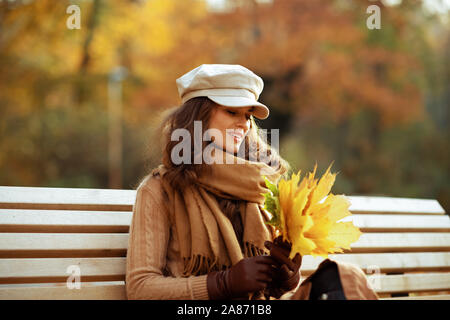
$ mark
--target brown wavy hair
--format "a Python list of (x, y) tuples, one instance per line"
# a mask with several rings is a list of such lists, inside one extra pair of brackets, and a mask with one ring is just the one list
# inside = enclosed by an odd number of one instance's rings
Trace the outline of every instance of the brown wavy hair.
[[(167, 168), (167, 172), (164, 177), (174, 189), (182, 190), (195, 182), (197, 177), (201, 174), (206, 174), (210, 166), (202, 161), (202, 164), (194, 164), (194, 158), (201, 155), (194, 154), (194, 121), (202, 121), (202, 130), (200, 138), (202, 141), (202, 151), (212, 142), (201, 139), (209, 126), (212, 113), (217, 104), (206, 97), (195, 97), (187, 101), (182, 105), (171, 111), (164, 119), (161, 126), (158, 131), (163, 140), (162, 161), (163, 165)], [(249, 131), (244, 140), (244, 159), (260, 159), (260, 154), (268, 155), (264, 162), (273, 167), (278, 167), (282, 175), (286, 175), (290, 168), (289, 164), (283, 159), (279, 155), (261, 136), (261, 130), (251, 115)], [(180, 142), (171, 140), (173, 131), (180, 128), (185, 129), (190, 133), (191, 143), (190, 163), (174, 164), (171, 159), (171, 155), (173, 148)], [(224, 213), (231, 219), (237, 211), (240, 204), (240, 200), (234, 200), (218, 198), (219, 204)]]

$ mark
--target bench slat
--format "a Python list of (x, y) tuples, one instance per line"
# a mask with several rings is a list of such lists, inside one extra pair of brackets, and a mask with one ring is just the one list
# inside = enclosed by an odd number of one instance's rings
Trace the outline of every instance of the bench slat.
[[(125, 256), (128, 244), (128, 234), (124, 233), (80, 233), (0, 233), (0, 258), (65, 257), (94, 257)], [(367, 233), (361, 235), (360, 239), (352, 245), (351, 253), (402, 252), (450, 251), (450, 233)]]
[(6, 287), (0, 286), (0, 300), (126, 300), (126, 292), (124, 284), (113, 284), (92, 286), (85, 283), (81, 283), (81, 289), (69, 289), (65, 286), (55, 287)]
[(383, 298), (379, 300), (450, 300), (450, 294), (445, 294), (443, 295), (431, 295), (415, 296), (397, 297)]
[[(0, 283), (27, 283), (62, 282), (66, 281), (69, 275), (66, 272), (68, 266), (73, 265), (78, 265), (81, 270), (82, 281), (123, 281), (125, 273), (126, 257), (114, 257), (112, 258), (44, 258), (0, 259)], [(372, 272), (377, 269), (381, 272), (438, 271), (446, 271), (450, 270), (450, 252), (429, 252), (427, 253), (383, 253), (361, 254), (344, 254), (330, 255), (330, 259), (356, 264), (361, 267), (363, 271), (367, 273)], [(304, 275), (312, 273), (325, 258), (319, 257), (304, 256), (303, 260), (301, 270)]]
[(361, 229), (362, 232), (421, 232), (450, 232), (450, 218), (446, 215), (414, 215), (370, 214), (354, 214), (345, 218), (341, 221), (352, 221), (354, 225)]
[(450, 233), (363, 233), (358, 241), (352, 244), (351, 243), (352, 253), (365, 252), (365, 253), (376, 252), (403, 252), (450, 251)]
[[(351, 253), (330, 255), (329, 258), (333, 260), (355, 264), (361, 268), (364, 272), (369, 273), (378, 271), (384, 273), (424, 271), (450, 271), (450, 252), (421, 252), (419, 253), (367, 253), (355, 254)], [(305, 275), (313, 272), (324, 259), (323, 257), (304, 256), (303, 258), (301, 270)]]
[[(81, 290), (74, 289), (70, 290), (64, 285), (56, 287), (50, 287), (43, 285), (43, 287), (16, 287), (0, 286), (0, 300), (30, 299), (69, 300), (85, 299), (86, 300), (121, 300), (126, 299), (125, 285), (123, 283), (115, 284), (100, 284), (93, 286), (88, 283), (81, 283)], [(450, 281), (450, 273), (431, 273), (429, 274), (382, 275), (372, 276), (368, 276), (369, 282), (371, 282), (376, 292), (381, 293), (415, 292), (422, 291), (436, 291), (448, 289)], [(419, 297), (435, 300), (437, 296), (428, 295)], [(413, 299), (418, 297), (400, 297), (392, 299)], [(302, 277), (302, 281), (306, 278)]]
[[(444, 291), (449, 290), (450, 286), (450, 273), (440, 272), (442, 273), (420, 273), (396, 275), (374, 274), (367, 275), (367, 279), (375, 292), (380, 294), (391, 293), (400, 293), (421, 292)], [(301, 281), (305, 280), (308, 276), (302, 276)]]
[[(35, 187), (22, 187), (0, 186), (0, 208), (19, 208), (66, 209), (107, 210), (131, 211), (135, 200), (136, 190), (93, 189), (81, 188), (57, 188)], [(438, 201), (431, 199), (417, 199), (386, 197), (348, 196), (351, 203), (350, 211), (357, 213), (386, 213), (427, 214), (446, 214)]]
[(42, 257), (98, 257), (121, 256), (126, 256), (126, 252), (128, 243), (128, 234), (111, 234), (107, 233), (97, 234), (68, 234), (56, 233), (58, 234), (48, 233), (39, 234), (31, 233), (0, 233), (0, 258), (7, 258)]
[[(61, 210), (34, 210), (12, 209), (0, 209), (0, 232), (128, 232), (132, 217), (132, 212), (116, 211), (83, 211)], [(364, 232), (450, 232), (450, 218), (446, 215), (416, 215), (362, 214), (355, 214), (345, 218), (341, 221), (351, 221)]]
[(36, 187), (22, 187), (0, 186), (0, 208), (35, 209), (68, 209), (91, 210), (106, 210), (131, 211), (135, 200), (136, 190), (102, 189), (72, 188), (58, 188)]
[(132, 212), (116, 211), (81, 211), (59, 210), (34, 210), (12, 209), (0, 209), (0, 232), (112, 232), (128, 232), (132, 217)]
[(351, 203), (349, 210), (353, 213), (370, 213), (374, 214), (379, 213), (402, 214), (445, 214), (445, 211), (436, 199), (418, 199), (406, 198), (384, 197), (360, 196), (347, 196)]
[(442, 291), (449, 290), (450, 286), (450, 273), (416, 273), (414, 274), (392, 275), (377, 275), (375, 274), (366, 276), (376, 292), (380, 293), (394, 293), (409, 292), (432, 291)]
[(109, 258), (44, 258), (0, 259), (0, 283), (39, 283), (66, 282), (70, 275), (67, 271), (69, 266), (79, 266), (81, 275), (81, 281), (85, 281), (89, 282), (96, 281), (124, 281), (126, 258), (122, 257), (113, 257)]

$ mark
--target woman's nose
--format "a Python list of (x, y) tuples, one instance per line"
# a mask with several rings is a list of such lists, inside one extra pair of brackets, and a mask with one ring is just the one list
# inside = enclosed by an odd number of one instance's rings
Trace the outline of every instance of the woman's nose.
[(245, 114), (241, 116), (240, 116), (237, 124), (239, 127), (240, 128), (244, 129), (245, 133), (248, 129), (249, 130), (250, 121)]

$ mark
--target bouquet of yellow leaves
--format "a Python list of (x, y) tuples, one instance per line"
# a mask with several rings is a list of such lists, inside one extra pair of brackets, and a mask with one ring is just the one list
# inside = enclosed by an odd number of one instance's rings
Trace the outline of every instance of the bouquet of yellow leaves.
[(350, 222), (337, 222), (345, 217), (351, 215), (349, 211), (350, 201), (343, 195), (333, 195), (330, 191), (335, 181), (336, 174), (330, 173), (330, 166), (320, 180), (314, 179), (317, 163), (313, 172), (304, 177), (300, 183), (300, 171), (296, 174), (292, 174), (290, 180), (281, 179), (276, 186), (265, 177), (266, 186), (269, 190), (265, 195), (265, 209), (272, 214), (272, 218), (267, 223), (273, 226), (282, 235), (283, 239), (291, 243), (292, 247), (290, 254), (291, 260), (297, 252), (302, 256), (307, 255), (327, 257), (329, 253), (343, 252), (343, 249), (350, 249), (350, 244), (358, 240), (361, 234), (360, 230)]

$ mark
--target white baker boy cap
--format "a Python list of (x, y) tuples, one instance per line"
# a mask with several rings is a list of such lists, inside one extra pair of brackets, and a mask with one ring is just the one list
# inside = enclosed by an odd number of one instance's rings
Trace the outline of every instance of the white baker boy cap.
[(264, 85), (262, 79), (250, 70), (240, 65), (218, 64), (203, 64), (185, 74), (176, 80), (178, 91), (183, 103), (194, 97), (206, 96), (217, 104), (229, 107), (246, 107), (255, 106), (254, 116), (260, 119), (264, 119), (268, 117), (269, 113), (268, 107), (257, 101)]

